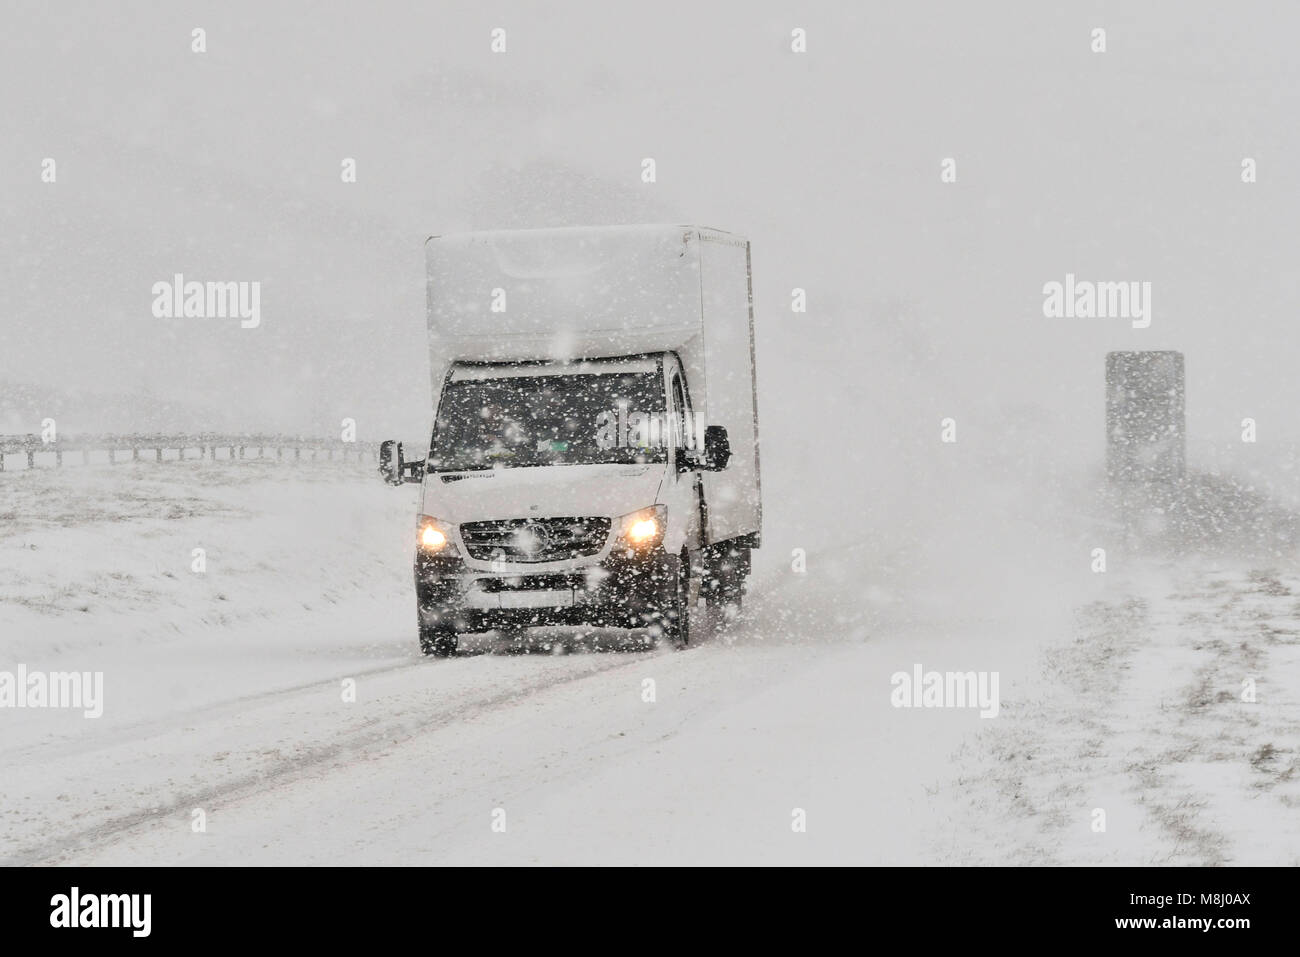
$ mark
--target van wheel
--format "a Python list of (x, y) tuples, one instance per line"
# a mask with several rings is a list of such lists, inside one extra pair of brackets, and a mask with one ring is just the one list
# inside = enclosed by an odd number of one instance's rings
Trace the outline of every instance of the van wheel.
[(725, 610), (729, 605), (739, 612), (743, 604), (743, 589), (744, 579), (735, 568), (716, 569), (712, 588), (706, 596), (707, 605), (711, 609)]
[(448, 657), (456, 653), (458, 645), (458, 636), (454, 630), (443, 627), (429, 628), (421, 625), (419, 639), (422, 653), (427, 656)]
[(706, 593), (706, 602), (709, 608), (724, 611), (730, 606), (736, 614), (743, 606), (748, 560), (748, 553), (739, 551), (734, 551), (728, 554), (715, 557), (710, 570), (710, 586)]
[(684, 555), (674, 560), (675, 567), (669, 581), (665, 597), (656, 616), (657, 624), (662, 632), (662, 640), (678, 651), (688, 646), (692, 636), (692, 607), (691, 596), (695, 581), (690, 574), (691, 569), (689, 560)]

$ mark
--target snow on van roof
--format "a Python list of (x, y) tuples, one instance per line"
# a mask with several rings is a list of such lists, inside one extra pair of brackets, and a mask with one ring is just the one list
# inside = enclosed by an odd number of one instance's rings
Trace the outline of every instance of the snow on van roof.
[(478, 241), (491, 242), (498, 239), (515, 239), (542, 240), (550, 237), (563, 238), (585, 234), (593, 236), (638, 233), (673, 232), (709, 233), (735, 237), (734, 233), (714, 227), (686, 224), (624, 224), (620, 225), (549, 227), (513, 230), (489, 230), (430, 235), (425, 243), (441, 242), (471, 242)]

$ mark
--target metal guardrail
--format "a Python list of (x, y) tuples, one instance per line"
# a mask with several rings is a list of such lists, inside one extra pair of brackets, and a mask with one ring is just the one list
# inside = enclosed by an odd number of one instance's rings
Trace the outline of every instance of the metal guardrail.
[[(53, 456), (53, 466), (63, 466), (65, 455), (80, 455), (79, 464), (89, 464), (92, 453), (102, 453), (111, 464), (142, 460), (142, 453), (152, 453), (155, 462), (183, 460), (237, 461), (247, 459), (285, 459), (285, 452), (292, 452), (292, 460), (302, 460), (304, 451), (310, 453), (310, 460), (366, 461), (378, 459), (379, 443), (268, 434), (184, 433), (128, 434), (74, 434), (47, 442), (39, 435), (0, 435), (0, 472), (6, 469), (6, 457), (17, 456), (25, 458), (26, 469), (38, 468), (38, 458)], [(176, 452), (175, 458), (164, 458), (164, 452)]]

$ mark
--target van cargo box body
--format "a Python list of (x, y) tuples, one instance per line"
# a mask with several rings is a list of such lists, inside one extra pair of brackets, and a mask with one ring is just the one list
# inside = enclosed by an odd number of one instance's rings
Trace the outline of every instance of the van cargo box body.
[(706, 425), (725, 426), (733, 455), (727, 469), (702, 474), (708, 504), (706, 538), (713, 543), (748, 535), (757, 546), (761, 529), (756, 391), (749, 247), (747, 240), (718, 230), (692, 226), (654, 225), (488, 232), (433, 237), (427, 242), (428, 320), (434, 395), (439, 395), (452, 364), (458, 361), (572, 361), (672, 351), (681, 359), (695, 412), (697, 443)]

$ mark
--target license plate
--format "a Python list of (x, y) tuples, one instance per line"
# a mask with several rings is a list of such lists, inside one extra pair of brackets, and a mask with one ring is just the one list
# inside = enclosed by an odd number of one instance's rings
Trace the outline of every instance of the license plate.
[(562, 590), (522, 590), (501, 592), (497, 593), (501, 608), (542, 608), (565, 607), (575, 604), (572, 589)]

